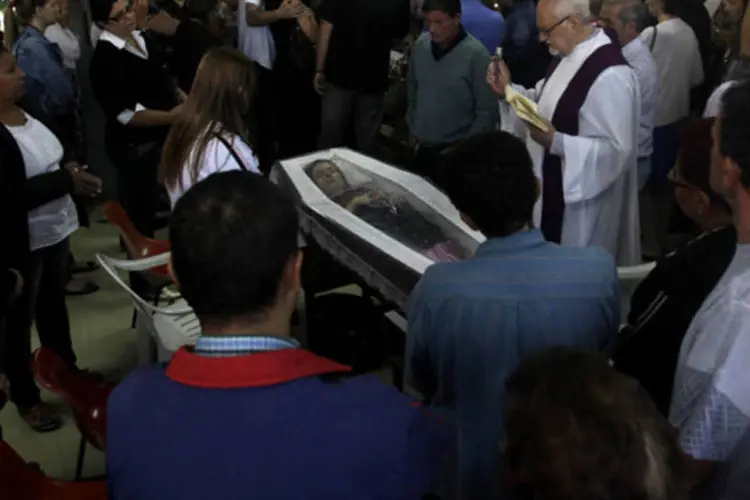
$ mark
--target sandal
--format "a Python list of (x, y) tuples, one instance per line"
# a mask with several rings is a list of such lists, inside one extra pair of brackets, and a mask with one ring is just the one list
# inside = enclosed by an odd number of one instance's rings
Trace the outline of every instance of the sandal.
[(76, 261), (72, 266), (71, 270), (72, 274), (78, 274), (91, 272), (99, 269), (100, 267), (97, 262), (91, 261)]
[(65, 295), (70, 296), (80, 296), (92, 294), (100, 289), (98, 285), (90, 281), (86, 281), (80, 289), (70, 289), (70, 282), (66, 286), (65, 291)]
[(59, 429), (62, 425), (62, 420), (56, 408), (46, 403), (40, 403), (28, 409), (19, 408), (18, 412), (21, 417), (34, 431), (42, 433), (49, 432)]

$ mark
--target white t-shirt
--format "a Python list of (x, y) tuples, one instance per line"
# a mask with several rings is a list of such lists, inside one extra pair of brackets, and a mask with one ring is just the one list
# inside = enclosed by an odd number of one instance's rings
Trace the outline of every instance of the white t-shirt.
[[(208, 141), (197, 177), (196, 182), (200, 182), (212, 174), (222, 172), (236, 170), (245, 170), (260, 174), (258, 161), (253, 151), (240, 137), (224, 133), (223, 137), (231, 147), (238, 158), (242, 161), (242, 165), (239, 164), (232, 153), (221, 140), (215, 137)], [(196, 154), (195, 144), (182, 171), (181, 184), (167, 188), (172, 208), (174, 207), (179, 198), (194, 184), (190, 169)]]
[(267, 69), (272, 69), (276, 54), (274, 41), (269, 26), (249, 26), (246, 21), (247, 13), (247, 4), (256, 5), (260, 10), (264, 10), (264, 0), (240, 0), (237, 13), (238, 47), (249, 59), (256, 62)]
[(718, 116), (720, 112), (722, 98), (724, 94), (729, 88), (739, 82), (736, 81), (727, 81), (718, 86), (712, 93), (707, 102), (703, 115), (704, 118), (714, 118)]
[(750, 366), (747, 361), (750, 357), (750, 244), (738, 244), (734, 258), (722, 278), (703, 303), (690, 325), (683, 340), (676, 369), (669, 421), (679, 432), (679, 442), (684, 452), (697, 459), (720, 462), (715, 472), (694, 498), (717, 500), (737, 500), (750, 498)]
[(689, 25), (676, 17), (658, 24), (656, 27), (648, 27), (641, 33), (640, 37), (646, 46), (650, 48), (655, 28), (657, 33), (652, 54), (659, 73), (659, 82), (655, 126), (661, 126), (674, 123), (688, 116), (690, 109), (690, 92), (692, 88), (701, 84), (704, 78), (702, 62), (697, 39)]
[(44, 34), (47, 39), (59, 47), (63, 56), (63, 63), (66, 69), (75, 71), (77, 63), (81, 56), (81, 52), (79, 40), (76, 34), (71, 30), (67, 28), (63, 28), (58, 22), (46, 28)]
[[(56, 136), (39, 121), (26, 114), (26, 124), (19, 126), (11, 126), (7, 127), (18, 145), (24, 161), (27, 179), (40, 175), (60, 170), (60, 162), (63, 157), (63, 148)], [(28, 213), (30, 244), (31, 251), (52, 246), (62, 241), (78, 229), (79, 225), (75, 206), (70, 195), (67, 194), (38, 207)]]

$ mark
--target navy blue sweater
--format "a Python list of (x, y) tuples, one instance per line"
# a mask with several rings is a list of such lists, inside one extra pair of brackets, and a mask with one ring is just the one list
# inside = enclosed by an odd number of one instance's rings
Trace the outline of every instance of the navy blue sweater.
[(326, 373), (344, 371), (341, 366), (298, 348), (229, 358), (205, 358), (185, 350), (179, 351), (169, 366), (151, 366), (135, 372), (114, 391), (109, 402), (107, 448), (109, 493), (112, 500), (231, 500), (264, 499), (293, 500), (420, 499), (434, 481), (452, 437), (448, 428), (416, 406), (411, 398), (371, 377), (328, 381)]

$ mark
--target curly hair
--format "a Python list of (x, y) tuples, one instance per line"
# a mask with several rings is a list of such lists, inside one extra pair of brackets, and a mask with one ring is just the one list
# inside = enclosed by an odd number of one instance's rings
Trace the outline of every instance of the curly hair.
[(636, 381), (612, 369), (606, 358), (598, 354), (557, 346), (542, 352), (525, 361), (507, 381), (508, 403), (506, 418), (507, 440), (505, 454), (506, 473), (517, 498), (540, 500), (687, 500), (686, 463), (676, 441), (676, 433), (657, 411), (645, 392)]
[(533, 164), (525, 144), (518, 138), (506, 132), (494, 131), (475, 136), (461, 143), (446, 153), (443, 166), (446, 171), (445, 189), (450, 200), (460, 212), (469, 217), (479, 230), (488, 238), (505, 236), (518, 231), (532, 223), (533, 209), (539, 194), (539, 183), (533, 171)]

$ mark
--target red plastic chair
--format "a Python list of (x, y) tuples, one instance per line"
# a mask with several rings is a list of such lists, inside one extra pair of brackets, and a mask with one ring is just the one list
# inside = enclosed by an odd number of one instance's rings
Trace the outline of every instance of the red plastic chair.
[[(141, 235), (135, 227), (120, 203), (114, 202), (109, 202), (104, 205), (104, 214), (106, 219), (117, 228), (125, 243), (129, 259), (140, 259), (171, 251), (171, 243), (167, 240), (157, 240)], [(166, 266), (160, 266), (149, 271), (154, 274), (169, 278)]]
[(106, 420), (107, 404), (108, 398), (115, 384), (95, 382), (84, 375), (75, 372), (53, 351), (47, 348), (41, 347), (34, 353), (32, 361), (32, 369), (39, 384), (62, 398), (70, 407), (81, 436), (77, 460), (75, 480), (81, 479), (87, 443), (102, 451), (105, 451)]
[(38, 470), (28, 464), (4, 441), (0, 441), (0, 495), (3, 499), (14, 500), (107, 500), (105, 481), (67, 482), (59, 481), (45, 476)]
[[(117, 228), (124, 242), (129, 259), (142, 259), (171, 251), (171, 243), (167, 240), (157, 240), (143, 236), (135, 227), (120, 203), (114, 202), (109, 202), (104, 205), (104, 213), (106, 220)], [(150, 289), (149, 293), (154, 297), (154, 305), (158, 305), (159, 299), (164, 288), (170, 286), (173, 282), (166, 265), (154, 268), (140, 274), (149, 284)], [(130, 327), (135, 329), (137, 313), (134, 311)]]

